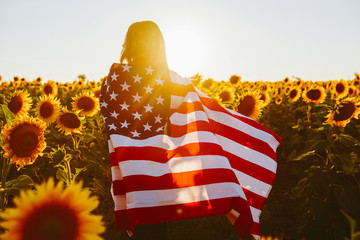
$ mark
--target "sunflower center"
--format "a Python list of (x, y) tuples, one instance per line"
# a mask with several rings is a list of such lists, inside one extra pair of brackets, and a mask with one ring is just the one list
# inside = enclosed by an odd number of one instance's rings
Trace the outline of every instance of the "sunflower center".
[(352, 116), (356, 109), (356, 107), (354, 103), (352, 102), (345, 102), (347, 103), (342, 103), (342, 106), (337, 109), (339, 111), (335, 113), (334, 118), (335, 121), (343, 121), (348, 119)]
[(318, 100), (320, 98), (321, 94), (320, 90), (318, 89), (312, 89), (308, 91), (307, 90), (306, 96), (311, 100)]
[(298, 90), (294, 89), (290, 91), (290, 95), (289, 95), (291, 99), (294, 99), (297, 95), (297, 91)]
[(8, 104), (8, 106), (9, 110), (15, 114), (17, 114), (21, 109), (23, 105), (23, 101), (21, 97), (22, 96), (16, 95), (15, 95)]
[(93, 110), (95, 108), (95, 104), (94, 100), (90, 97), (86, 96), (81, 97), (78, 101), (77, 106), (78, 104), (79, 109), (81, 109), (86, 112), (89, 111)]
[(344, 85), (339, 83), (339, 84), (336, 85), (336, 91), (337, 93), (341, 93), (345, 90), (345, 86)]
[(53, 87), (51, 85), (47, 85), (44, 87), (44, 91), (46, 95), (52, 94), (53, 92)]
[(222, 100), (222, 102), (226, 102), (231, 100), (231, 96), (229, 92), (227, 91), (223, 91), (222, 93), (221, 91), (220, 97)]
[(99, 98), (100, 94), (100, 90), (96, 90), (94, 93), (95, 97)]
[(208, 79), (204, 81), (202, 85), (202, 87), (206, 88), (207, 89), (208, 89), (212, 86), (213, 82), (213, 80), (212, 79)]
[(46, 205), (44, 205), (33, 211), (25, 221), (23, 229), (23, 239), (30, 240), (30, 239), (47, 240), (73, 240), (77, 239), (79, 233), (78, 226), (78, 221), (76, 213), (71, 209), (67, 206), (61, 204), (55, 203), (49, 203)]
[(348, 91), (349, 95), (352, 95), (354, 92), (355, 91), (351, 88), (350, 87)]
[(30, 157), (31, 155), (37, 147), (39, 142), (39, 136), (40, 132), (38, 127), (31, 125), (27, 124), (25, 124), (17, 127), (12, 133), (10, 137), (10, 146), (13, 150), (16, 155), (20, 157)]
[(79, 119), (75, 114), (67, 112), (68, 113), (65, 113), (60, 116), (60, 120), (61, 124), (62, 124), (67, 128), (74, 129), (79, 128), (81, 123)]
[(52, 103), (48, 102), (43, 102), (41, 106), (39, 111), (41, 116), (42, 117), (46, 119), (47, 118), (51, 117), (53, 115), (54, 111), (54, 107)]
[(246, 116), (250, 116), (254, 111), (256, 103), (255, 99), (251, 96), (245, 96), (240, 102), (238, 106), (238, 110), (237, 111), (242, 114)]

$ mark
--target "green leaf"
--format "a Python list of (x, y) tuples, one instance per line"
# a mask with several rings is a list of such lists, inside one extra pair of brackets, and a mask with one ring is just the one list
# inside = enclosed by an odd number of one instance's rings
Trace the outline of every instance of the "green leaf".
[(58, 169), (56, 173), (56, 179), (64, 181), (67, 185), (71, 184), (69, 182), (68, 174), (67, 170), (62, 169)]
[(290, 160), (291, 161), (300, 161), (305, 160), (310, 157), (315, 155), (316, 150), (312, 150), (310, 151), (309, 151), (299, 155), (296, 157)]
[(9, 194), (17, 194), (20, 190), (32, 188), (34, 185), (34, 183), (32, 179), (27, 175), (21, 175), (16, 178), (17, 179), (11, 180), (6, 182), (5, 186), (6, 190)]
[(13, 113), (12, 113), (6, 105), (2, 104), (0, 104), (0, 118), (4, 121), (9, 125), (11, 124), (14, 118), (15, 118)]
[(360, 141), (350, 135), (346, 134), (340, 134), (339, 133), (337, 141), (338, 140), (346, 146), (350, 147), (354, 146), (358, 146), (360, 145)]

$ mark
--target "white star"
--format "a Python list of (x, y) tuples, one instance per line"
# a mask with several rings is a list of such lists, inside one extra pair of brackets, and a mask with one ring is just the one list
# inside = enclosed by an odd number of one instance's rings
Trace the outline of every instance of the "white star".
[(109, 126), (109, 132), (111, 130), (115, 130), (115, 132), (117, 128), (114, 124), (113, 122), (112, 124), (107, 126)]
[(160, 78), (156, 80), (154, 81), (156, 81), (158, 85), (163, 85), (164, 80), (161, 80)]
[(107, 92), (109, 92), (110, 85), (108, 85), (107, 88)]
[(157, 104), (163, 104), (163, 101), (166, 99), (162, 98), (161, 98), (160, 94), (158, 98), (154, 98), (157, 100)]
[(136, 95), (132, 95), (133, 99), (134, 97), (134, 102), (138, 101), (140, 104), (140, 98), (141, 100), (142, 96), (139, 96), (137, 92)]
[(129, 92), (129, 87), (131, 86), (126, 84), (128, 83), (124, 82), (124, 84), (120, 84), (121, 88), (122, 86), (122, 91), (126, 90), (127, 91)]
[(125, 119), (125, 121), (121, 123), (120, 121), (121, 127), (122, 128), (128, 128), (128, 125), (130, 125), (130, 123), (127, 123)]
[(121, 110), (125, 110), (124, 109), (128, 110), (128, 107), (131, 105), (127, 105), (126, 102), (125, 100), (124, 103), (119, 105), (122, 107)]
[(139, 81), (143, 78), (141, 77), (137, 74), (138, 75), (134, 76), (133, 75), (134, 83), (137, 82), (142, 83)]
[(146, 106), (143, 107), (147, 110), (144, 112), (152, 112), (152, 110), (153, 106), (152, 108), (149, 104)]
[(115, 109), (113, 113), (111, 113), (111, 115), (112, 117), (117, 118), (117, 116), (120, 114), (116, 113)]
[(134, 132), (130, 132), (133, 134), (133, 137), (139, 137), (140, 136), (140, 132), (139, 134), (136, 130)]
[(117, 81), (117, 77), (120, 75), (116, 75), (115, 71), (111, 77), (113, 82), (114, 80)]
[(103, 85), (106, 86), (107, 84), (107, 80), (109, 79), (106, 78)]
[(145, 124), (143, 124), (145, 130), (143, 131), (149, 130), (147, 131), (151, 131), (151, 127), (153, 127), (147, 123)]
[(152, 89), (149, 84), (148, 87), (144, 87), (146, 91), (145, 93), (150, 93), (151, 95), (152, 91), (153, 87)]
[(102, 102), (100, 102), (100, 103), (101, 106), (99, 107), (103, 107), (107, 108), (108, 104), (104, 101)]
[(140, 115), (137, 111), (136, 113), (132, 113), (133, 116), (134, 114), (134, 120), (137, 119), (142, 120), (139, 118), (143, 115), (141, 113)]
[(107, 118), (108, 117), (104, 117), (103, 115), (103, 120), (104, 124), (105, 122)]
[(165, 126), (163, 126), (159, 127), (156, 131), (157, 132), (165, 130), (162, 128)]
[(151, 69), (151, 66), (148, 67), (150, 68), (145, 68), (147, 72), (146, 74), (148, 74), (152, 75), (152, 72), (155, 70)]
[(129, 64), (124, 65), (126, 66), (122, 66), (123, 70), (124, 73), (126, 71), (131, 72), (128, 70), (132, 67), (127, 65)]
[(159, 122), (160, 124), (162, 119), (160, 116), (160, 113), (156, 118), (155, 116), (155, 123)]
[(117, 98), (118, 94), (115, 94), (113, 90), (112, 94), (110, 94), (110, 98), (111, 96), (110, 100), (115, 100), (116, 102), (116, 96)]

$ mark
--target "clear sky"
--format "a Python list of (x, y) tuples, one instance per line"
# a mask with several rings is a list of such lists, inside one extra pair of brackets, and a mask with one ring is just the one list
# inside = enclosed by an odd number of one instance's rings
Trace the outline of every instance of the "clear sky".
[(53, 80), (63, 82), (71, 82), (80, 74), (84, 74), (91, 80), (98, 80), (107, 74), (112, 63), (118, 61), (125, 35), (128, 28), (134, 21), (151, 20), (158, 24), (164, 36), (169, 67), (184, 77), (192, 76), (197, 73), (219, 80), (227, 80), (233, 74), (240, 75), (244, 81), (275, 81), (294, 76), (307, 80), (319, 80), (352, 79), (355, 72), (360, 72), (360, 0), (354, 0), (184, 0), (180, 1), (164, 0), (95, 0), (65, 0), (59, 1), (37, 0), (0, 0), (0, 74), (5, 81), (15, 76), (33, 79), (40, 76), (45, 80)]

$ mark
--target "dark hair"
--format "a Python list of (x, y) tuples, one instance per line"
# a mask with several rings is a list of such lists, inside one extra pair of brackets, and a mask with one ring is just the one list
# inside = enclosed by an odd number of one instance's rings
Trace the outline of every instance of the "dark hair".
[(121, 54), (120, 59), (120, 63), (129, 63), (133, 62), (145, 65), (163, 68), (168, 69), (165, 50), (165, 46), (163, 36), (158, 26), (154, 22), (150, 21), (142, 21), (133, 23), (129, 28), (126, 35)]

